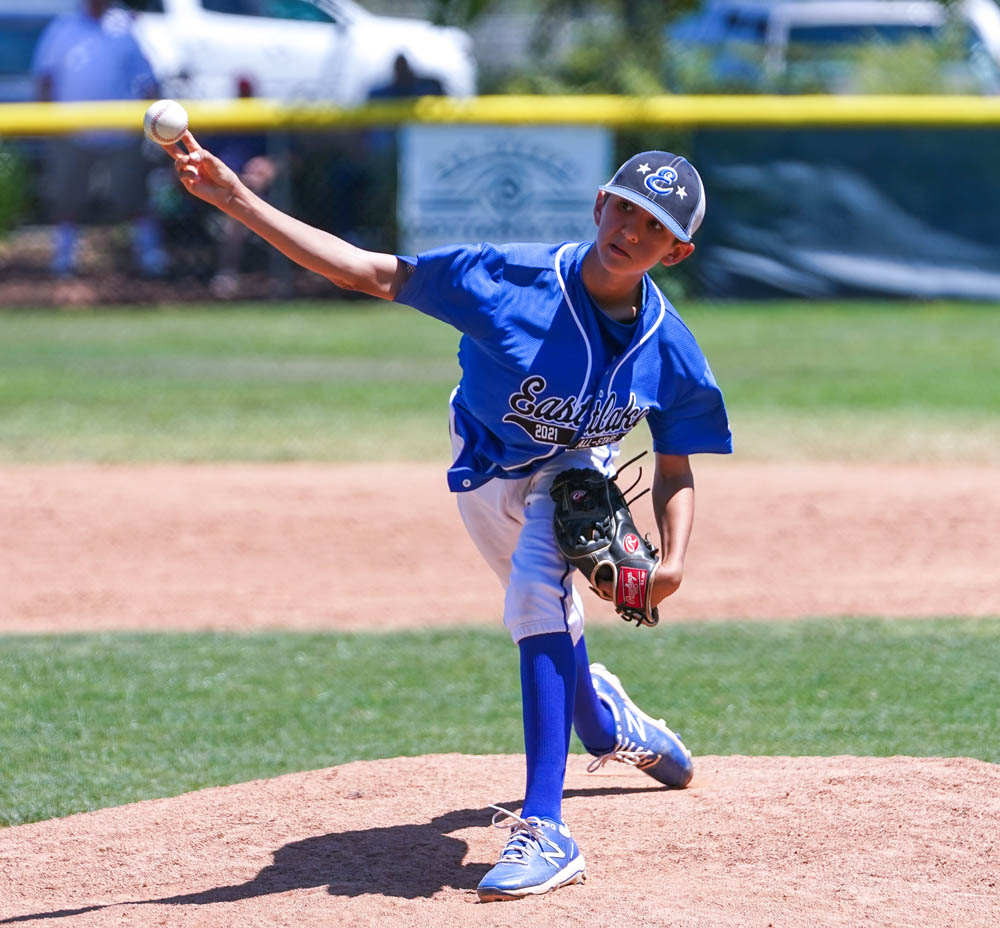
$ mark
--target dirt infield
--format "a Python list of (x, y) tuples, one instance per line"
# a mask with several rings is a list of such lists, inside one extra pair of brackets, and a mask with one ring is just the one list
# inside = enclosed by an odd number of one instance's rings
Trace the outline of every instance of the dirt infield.
[[(300, 628), (369, 629), (374, 614), (383, 628), (498, 622), (501, 589), (467, 538), (438, 464), (360, 464), (350, 465), (239, 465), (221, 466), (0, 468), (0, 598), (0, 633), (165, 628), (195, 629)], [(1000, 615), (1000, 479), (995, 468), (744, 464), (710, 459), (696, 464), (698, 511), (684, 585), (661, 612), (666, 619), (680, 621), (714, 618), (791, 618), (826, 615), (953, 616)], [(621, 623), (603, 603), (587, 594), (591, 620)], [(636, 516), (650, 530), (647, 504), (639, 503)]]
[(584, 758), (571, 756), (564, 812), (588, 860), (588, 881), (541, 898), (503, 904), (475, 905), (474, 886), (495, 860), (503, 836), (488, 827), (491, 803), (515, 803), (524, 761), (519, 757), (451, 755), (367, 762), (184, 795), (9, 829), (0, 840), (0, 924), (96, 926), (329, 926), (333, 925), (472, 926), (539, 925), (737, 928), (859, 928), (965, 928), (995, 926), (999, 915), (996, 818), (1000, 808), (1000, 767), (966, 759), (702, 757), (692, 786), (680, 793), (663, 790), (641, 774), (619, 768), (586, 774)]
[[(475, 884), (494, 860), (504, 836), (488, 828), (491, 802), (517, 807), (524, 761), (516, 757), (451, 755), (357, 763), (0, 830), (0, 925), (280, 926), (393, 924), (423, 926), (535, 924), (809, 928), (864, 926), (994, 928), (1000, 921), (1000, 767), (967, 759), (696, 757), (696, 779), (687, 791), (663, 791), (642, 774), (613, 765), (590, 775), (584, 758), (571, 756), (565, 814), (588, 859), (589, 881), (543, 898), (502, 905), (473, 905)], [(465, 537), (438, 465), (337, 465), (278, 465), (4, 468), (0, 482), (0, 633), (134, 629), (367, 628), (373, 613), (398, 628), (497, 622), (501, 592)], [(1000, 615), (1000, 481), (992, 467), (773, 466), (712, 460), (697, 468), (699, 511), (684, 587), (663, 611), (665, 621), (853, 615)], [(594, 599), (591, 622), (621, 622)], [(385, 574), (386, 558), (409, 580)]]

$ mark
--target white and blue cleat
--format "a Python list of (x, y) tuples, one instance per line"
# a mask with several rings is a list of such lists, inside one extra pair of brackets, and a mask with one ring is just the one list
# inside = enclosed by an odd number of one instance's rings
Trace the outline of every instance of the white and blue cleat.
[(608, 671), (602, 664), (594, 663), (590, 668), (595, 691), (602, 702), (609, 707), (614, 717), (616, 730), (614, 748), (602, 754), (587, 748), (596, 758), (588, 765), (588, 771), (593, 772), (612, 760), (633, 766), (665, 785), (674, 788), (684, 788), (694, 775), (691, 755), (677, 734), (667, 727), (664, 720), (656, 720), (640, 710), (627, 695), (618, 677)]
[(585, 860), (566, 826), (547, 818), (530, 817), (526, 819), (498, 806), (493, 806), (497, 811), (493, 819), (494, 826), (503, 828), (507, 819), (515, 821), (509, 838), (496, 865), (483, 877), (476, 889), (481, 902), (513, 900), (529, 895), (543, 894), (567, 885), (583, 882), (585, 878)]

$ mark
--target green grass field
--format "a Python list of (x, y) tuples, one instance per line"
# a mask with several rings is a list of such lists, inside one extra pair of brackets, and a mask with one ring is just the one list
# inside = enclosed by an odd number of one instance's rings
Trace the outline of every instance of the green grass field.
[[(516, 652), (501, 629), (382, 634), (0, 636), (0, 823), (14, 824), (203, 787), (369, 758), (448, 751), (485, 753), (521, 750)], [(435, 459), (446, 461), (445, 403), (457, 376), (456, 333), (441, 324), (395, 306), (354, 304), (0, 313), (0, 462)], [(709, 623), (644, 631), (596, 628), (588, 633), (592, 654), (623, 676), (637, 702), (677, 725), (696, 753), (965, 755), (1000, 762), (997, 746), (1000, 619), (935, 621), (850, 620), (763, 624)], [(786, 458), (988, 462), (1000, 454), (1000, 306), (783, 304), (700, 306), (685, 313), (725, 391), (741, 457), (766, 460)]]
[[(414, 311), (386, 304), (352, 303), (252, 307), (13, 313), (0, 316), (0, 461), (236, 460), (442, 459), (447, 455), (446, 402), (457, 377), (457, 332)], [(979, 304), (809, 304), (697, 305), (685, 313), (724, 389), (741, 458), (800, 459), (989, 460), (1000, 450), (1000, 307)]]
[[(372, 758), (454, 751), (473, 754), (521, 752), (517, 652), (503, 631), (458, 630), (427, 633), (379, 634), (142, 635), (0, 638), (0, 824), (25, 822), (200, 788)], [(604, 627), (587, 632), (592, 659), (603, 660), (623, 678), (636, 702), (678, 727), (695, 754), (958, 755), (1000, 761), (995, 735), (1000, 718), (995, 696), (1000, 684), (1000, 620), (824, 621), (763, 624), (721, 622), (638, 631)]]

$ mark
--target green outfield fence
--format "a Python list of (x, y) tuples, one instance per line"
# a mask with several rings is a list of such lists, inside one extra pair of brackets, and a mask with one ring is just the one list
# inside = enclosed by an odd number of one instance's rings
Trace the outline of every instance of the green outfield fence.
[[(829, 202), (813, 201), (809, 191), (826, 185), (841, 164), (862, 173), (879, 166), (866, 180), (869, 189), (931, 230), (958, 238), (957, 273), (973, 297), (989, 297), (994, 283), (971, 279), (1000, 252), (991, 203), (1000, 188), (1000, 98), (961, 96), (681, 96), (621, 97), (597, 96), (504, 96), (461, 99), (430, 97), (346, 109), (321, 104), (286, 104), (271, 100), (185, 101), (195, 134), (210, 147), (252, 144), (277, 167), (267, 197), (300, 218), (367, 247), (392, 250), (398, 246), (395, 212), (396, 185), (394, 129), (409, 124), (484, 126), (604, 126), (610, 130), (615, 161), (641, 148), (668, 148), (689, 154), (707, 167), (710, 208), (697, 255), (681, 284), (694, 295), (756, 295), (739, 268), (759, 265), (762, 294), (779, 295), (790, 273), (767, 270), (776, 254), (756, 254), (744, 239), (760, 237), (760, 230), (747, 231), (746, 216), (786, 218), (788, 203), (748, 205), (746, 190), (733, 188), (734, 166), (753, 163), (769, 189), (786, 183), (768, 167), (794, 161), (823, 164), (819, 181), (803, 181), (803, 193), (789, 193), (799, 211), (796, 228), (817, 229), (832, 219)], [(0, 104), (0, 305), (219, 299), (235, 297), (320, 296), (335, 293), (327, 283), (297, 270), (252, 237), (239, 244), (239, 287), (231, 291), (215, 286), (221, 251), (232, 235), (218, 214), (181, 191), (165, 153), (144, 143), (145, 205), (162, 233), (169, 262), (165, 275), (147, 273), (135, 267), (128, 224), (109, 217), (107, 202), (114, 176), (91, 176), (75, 274), (59, 278), (52, 273), (53, 213), (46, 196), (46, 151), (63, 135), (112, 130), (139, 137), (146, 101), (72, 104)], [(871, 248), (865, 238), (888, 208), (875, 204), (871, 215), (843, 222), (848, 236), (859, 231), (859, 256)], [(823, 295), (823, 285), (808, 280), (796, 295)], [(910, 246), (893, 238), (892, 254), (905, 256)], [(370, 155), (373, 138), (380, 144), (378, 164)], [(793, 242), (800, 232), (782, 230)], [(864, 280), (854, 289), (868, 294)], [(850, 284), (836, 295), (851, 295)]]

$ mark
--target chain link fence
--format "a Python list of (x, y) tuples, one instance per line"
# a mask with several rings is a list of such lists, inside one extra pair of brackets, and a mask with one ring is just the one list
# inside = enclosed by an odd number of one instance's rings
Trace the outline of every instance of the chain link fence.
[[(134, 138), (106, 148), (59, 137), (10, 139), (0, 146), (0, 304), (102, 303), (312, 296), (334, 293), (332, 286), (313, 274), (298, 269), (254, 235), (182, 190), (169, 157), (158, 146)], [(199, 140), (234, 168), (268, 201), (303, 220), (367, 248), (395, 249), (395, 130), (364, 131), (212, 133)], [(72, 233), (60, 219), (60, 198), (78, 197), (80, 219)], [(122, 186), (131, 194), (129, 203), (122, 204)]]
[[(1000, 300), (1000, 233), (992, 220), (1000, 206), (1000, 131), (992, 127), (876, 127), (704, 127), (672, 130), (620, 127), (613, 132), (609, 170), (636, 151), (657, 148), (688, 154), (704, 175), (710, 205), (694, 257), (666, 277), (670, 295), (716, 298), (877, 296)], [(54, 182), (53, 163), (69, 140), (57, 136), (9, 138), (0, 145), (0, 306), (344, 297), (331, 283), (292, 264), (264, 242), (182, 190), (168, 156), (157, 147), (128, 135), (139, 165), (134, 195), (122, 204), (120, 163), (109, 157), (77, 158), (78, 173)], [(199, 140), (242, 174), (270, 203), (306, 222), (364, 247), (391, 252), (402, 249), (397, 221), (399, 130), (393, 126), (206, 133)], [(70, 190), (84, 202), (83, 218), (68, 249), (57, 200)]]

